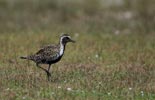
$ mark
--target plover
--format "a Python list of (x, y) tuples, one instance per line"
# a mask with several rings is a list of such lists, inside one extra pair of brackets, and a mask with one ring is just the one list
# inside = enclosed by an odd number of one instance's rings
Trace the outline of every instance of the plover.
[[(74, 43), (75, 41), (71, 39), (71, 37), (67, 34), (63, 34), (60, 38), (59, 43), (56, 45), (49, 45), (45, 46), (39, 50), (39, 51), (32, 55), (26, 56), (28, 57), (23, 57), (23, 56), (19, 58), (24, 59), (31, 60), (35, 62), (37, 67), (41, 68), (43, 70), (47, 73), (47, 77), (49, 81), (50, 79), (51, 73), (49, 72), (50, 70), (51, 65), (58, 62), (62, 57), (64, 53), (66, 45), (68, 42), (72, 42)], [(43, 68), (39, 65), (42, 64), (46, 64), (50, 65), (48, 67), (48, 69)]]

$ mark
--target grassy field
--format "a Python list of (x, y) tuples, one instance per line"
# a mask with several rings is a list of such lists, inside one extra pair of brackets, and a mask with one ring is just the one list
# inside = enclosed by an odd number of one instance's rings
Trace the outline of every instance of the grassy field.
[[(0, 0), (0, 100), (155, 100), (155, 24), (155, 13), (154, 0), (137, 0), (133, 1), (129, 0), (54, 0)], [(40, 69), (36, 67), (35, 63), (18, 58), (20, 57), (35, 53), (41, 46), (53, 43), (57, 43), (61, 32), (70, 33), (73, 38), (76, 42), (75, 44), (69, 43), (66, 49), (65, 54), (60, 62), (52, 66), (51, 72), (52, 76), (51, 82), (48, 82), (46, 78), (46, 74)], [(46, 64), (41, 66), (47, 68)]]
[(54, 65), (51, 70), (52, 74), (52, 81), (48, 82), (46, 78), (46, 74), (41, 70), (35, 66), (33, 62), (19, 59), (19, 57), (25, 55), (35, 53), (42, 45), (46, 45), (52, 43), (57, 43), (59, 38), (60, 34), (45, 32), (40, 32), (36, 34), (38, 32), (30, 32), (26, 34), (22, 33), (22, 34), (15, 33), (5, 34), (0, 35), (0, 76), (0, 99), (3, 100), (154, 100), (155, 98), (155, 35), (153, 34), (144, 35), (136, 34), (120, 34), (116, 35), (108, 34), (97, 34), (79, 33), (71, 34), (75, 41), (76, 39), (76, 44), (68, 44), (66, 50), (65, 54), (60, 62)]

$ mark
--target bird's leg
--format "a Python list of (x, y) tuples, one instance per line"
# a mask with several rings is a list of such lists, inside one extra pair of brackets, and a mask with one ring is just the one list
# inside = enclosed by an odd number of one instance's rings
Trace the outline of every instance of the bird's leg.
[(49, 72), (51, 65), (52, 64), (49, 64), (48, 71)]
[(47, 71), (47, 73), (46, 71), (48, 80), (49, 82), (51, 75), (51, 73), (49, 72), (51, 65), (50, 63)]
[(49, 80), (49, 76), (51, 76), (51, 73), (50, 75), (49, 70), (48, 72), (49, 69), (48, 67), (48, 70), (47, 70), (39, 66), (39, 64), (36, 64), (36, 66), (40, 68), (46, 72), (47, 74), (48, 82)]
[(40, 64), (36, 64), (36, 66), (40, 68), (46, 72), (48, 71), (40, 66), (38, 65)]

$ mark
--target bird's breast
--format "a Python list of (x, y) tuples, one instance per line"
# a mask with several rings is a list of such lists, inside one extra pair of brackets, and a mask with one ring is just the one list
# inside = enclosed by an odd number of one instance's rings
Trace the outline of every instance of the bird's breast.
[(63, 57), (61, 56), (59, 56), (54, 59), (48, 61), (47, 63), (52, 64), (57, 63), (55, 62), (61, 61), (59, 60)]

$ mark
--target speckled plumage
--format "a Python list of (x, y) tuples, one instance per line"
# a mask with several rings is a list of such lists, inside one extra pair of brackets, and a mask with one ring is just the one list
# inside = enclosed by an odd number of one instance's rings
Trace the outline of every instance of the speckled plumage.
[(59, 53), (60, 49), (59, 51), (60, 46), (58, 45), (47, 45), (49, 46), (45, 46), (45, 47), (40, 49), (36, 54), (28, 56), (27, 59), (31, 60), (37, 63), (38, 64), (50, 64), (55, 63), (57, 59), (58, 59), (63, 55), (59, 55)]
[[(61, 36), (60, 39), (59, 44), (57, 45), (51, 45), (45, 46), (39, 50), (39, 51), (32, 55), (25, 57), (21, 57), (21, 59), (26, 59), (34, 61), (38, 67), (44, 70), (47, 74), (48, 79), (49, 81), (49, 76), (51, 76), (51, 74), (49, 72), (51, 64), (53, 64), (59, 61), (60, 61), (60, 60), (62, 57), (64, 53), (65, 49), (66, 43), (71, 42), (76, 42), (72, 40), (71, 41), (71, 37), (69, 35), (65, 34)], [(39, 66), (39, 64), (47, 64), (49, 65), (48, 70), (45, 69)]]

